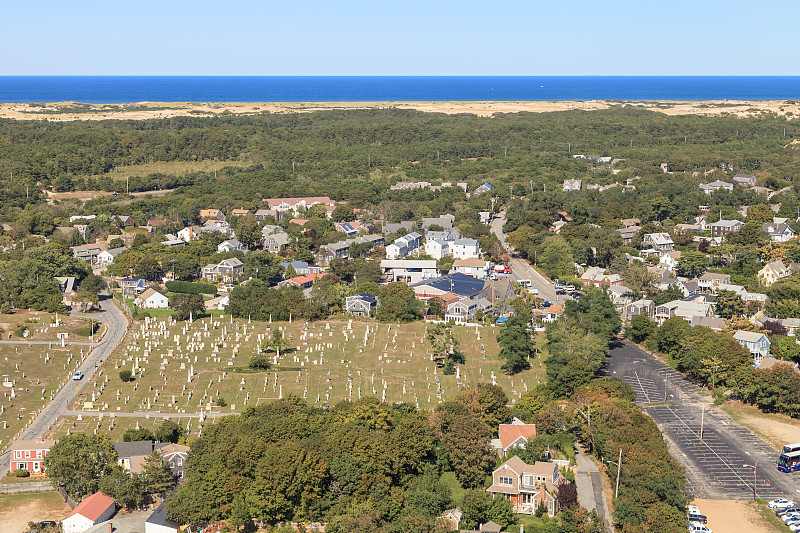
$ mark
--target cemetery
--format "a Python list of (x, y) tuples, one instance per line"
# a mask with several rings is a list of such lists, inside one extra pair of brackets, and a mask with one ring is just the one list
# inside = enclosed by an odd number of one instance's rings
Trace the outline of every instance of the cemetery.
[[(147, 318), (134, 324), (127, 337), (70, 408), (86, 414), (80, 419), (63, 419), (53, 433), (94, 430), (113, 434), (138, 424), (152, 428), (170, 415), (193, 435), (200, 434), (203, 422), (210, 417), (243, 412), (246, 408), (293, 394), (302, 398), (310, 405), (326, 407), (343, 400), (356, 400), (367, 395), (389, 402), (406, 402), (420, 409), (431, 409), (464, 388), (482, 381), (502, 386), (513, 402), (543, 379), (544, 369), (540, 357), (533, 361), (531, 369), (511, 377), (501, 371), (495, 328), (487, 326), (454, 327), (452, 331), (467, 361), (446, 376), (433, 358), (427, 331), (435, 325), (420, 322), (402, 325), (353, 320), (262, 322), (213, 316), (179, 323), (170, 318)], [(257, 353), (268, 359), (269, 368), (251, 368), (250, 360)], [(122, 381), (121, 371), (130, 371), (130, 380)]]

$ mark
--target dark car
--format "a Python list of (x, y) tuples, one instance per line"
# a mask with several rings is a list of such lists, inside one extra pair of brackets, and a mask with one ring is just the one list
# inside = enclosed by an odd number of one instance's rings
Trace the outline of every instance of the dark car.
[(547, 308), (553, 305), (549, 300), (545, 300), (540, 304), (542, 308)]
[(800, 512), (800, 507), (795, 506), (791, 506), (786, 508), (780, 509), (775, 511), (776, 516), (781, 516), (787, 513), (794, 512)]
[(688, 519), (691, 523), (692, 521), (699, 522), (700, 522), (704, 524), (707, 523), (707, 518), (705, 515), (695, 514), (688, 514)]
[(566, 290), (562, 288), (557, 288), (555, 292), (557, 296), (558, 295), (566, 295)]

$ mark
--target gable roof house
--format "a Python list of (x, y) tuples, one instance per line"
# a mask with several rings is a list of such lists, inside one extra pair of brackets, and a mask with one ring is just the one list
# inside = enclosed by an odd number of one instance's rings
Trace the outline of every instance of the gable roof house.
[(619, 232), (624, 244), (631, 244), (633, 237), (637, 234), (641, 227), (634, 226), (623, 228), (616, 230)]
[(382, 234), (385, 236), (394, 233), (398, 233), (400, 229), (404, 229), (407, 232), (412, 232), (416, 226), (416, 222), (412, 221), (404, 221), (397, 223), (387, 223), (383, 224), (382, 229)]
[[(422, 261), (405, 261), (409, 263), (417, 262), (419, 263), (426, 262), (432, 264), (431, 275), (419, 281), (412, 284), (417, 298), (424, 300), (450, 293), (454, 294), (463, 298), (475, 296), (481, 293), (484, 289), (486, 281), (477, 279), (462, 273), (452, 273), (442, 276), (436, 277), (435, 271), (436, 261), (424, 260)], [(380, 266), (384, 267), (384, 261), (382, 261)]]
[(769, 223), (762, 223), (762, 230), (770, 236), (770, 241), (777, 243), (786, 242), (795, 237), (795, 233), (787, 224)]
[(713, 236), (723, 236), (728, 234), (728, 233), (740, 231), (743, 225), (742, 221), (734, 220), (720, 220), (709, 225)]
[(146, 288), (146, 280), (139, 278), (127, 277), (127, 278), (120, 279), (118, 283), (124, 294), (139, 293), (143, 292)]
[(693, 317), (701, 316), (710, 317), (714, 316), (713, 308), (710, 303), (693, 301), (679, 300), (675, 300), (655, 307), (654, 317), (659, 326), (669, 319), (675, 317), (679, 317), (684, 318), (687, 322), (691, 321)]
[(18, 470), (27, 470), (31, 475), (44, 474), (43, 460), (56, 441), (42, 438), (38, 438), (34, 440), (27, 440), (17, 439), (13, 440), (9, 452), (9, 472), (12, 473)]
[(125, 246), (121, 247), (105, 250), (99, 253), (97, 257), (97, 266), (107, 266), (113, 263), (115, 258), (121, 253), (127, 249)]
[(263, 246), (264, 250), (277, 254), (285, 250), (289, 243), (289, 235), (283, 231), (272, 231), (268, 233), (264, 232), (269, 227), (265, 227), (262, 231), (263, 239)]
[(296, 286), (300, 287), (304, 289), (310, 289), (316, 282), (318, 280), (323, 277), (326, 273), (317, 273), (315, 274), (310, 274), (301, 276), (297, 276), (282, 281), (278, 283), (278, 286)]
[(446, 214), (439, 217), (423, 217), (422, 222), (422, 229), (426, 236), (428, 232), (428, 228), (434, 225), (440, 226), (445, 231), (451, 231), (453, 227), (455, 216), (451, 214)]
[(404, 282), (410, 284), (417, 283), (438, 276), (437, 263), (435, 260), (410, 260), (406, 259), (392, 260), (387, 259), (380, 262), (381, 271), (385, 280), (389, 282)]
[(93, 244), (88, 244), (70, 247), (74, 257), (95, 265), (97, 262), (99, 254), (107, 248), (105, 244), (101, 243), (95, 243)]
[(644, 314), (649, 317), (653, 316), (655, 312), (655, 303), (651, 300), (641, 299), (624, 306), (623, 315), (624, 320), (629, 321), (639, 314)]
[(376, 297), (367, 293), (361, 293), (346, 297), (345, 308), (345, 312), (349, 313), (353, 315), (369, 316), (372, 309), (377, 307), (379, 303)]
[(205, 209), (200, 211), (200, 219), (214, 219), (222, 221), (226, 221), (226, 216), (221, 210), (217, 209)]
[(754, 365), (758, 367), (764, 357), (768, 357), (770, 350), (770, 342), (767, 336), (762, 332), (754, 332), (739, 330), (732, 335), (736, 341), (749, 350), (754, 359)]
[(766, 264), (758, 273), (758, 277), (764, 285), (768, 287), (777, 281), (788, 278), (792, 275), (792, 269), (788, 267), (780, 260)]
[(119, 227), (130, 227), (135, 226), (135, 222), (133, 218), (127, 215), (117, 215), (113, 218), (115, 218)]
[(263, 221), (267, 219), (267, 218), (271, 218), (278, 222), (279, 218), (279, 212), (272, 209), (262, 209), (257, 210), (254, 215), (258, 221)]
[(254, 214), (248, 209), (238, 208), (240, 209), (233, 209), (231, 213), (232, 216), (250, 216)]
[(426, 254), (437, 260), (452, 254), (450, 247), (450, 244), (455, 241), (447, 241), (439, 239), (434, 239), (428, 238), (426, 241), (424, 246)]
[(455, 324), (464, 324), (474, 319), (478, 310), (485, 312), (491, 310), (492, 304), (486, 299), (479, 296), (472, 296), (463, 298), (447, 305), (444, 317), (445, 321), (454, 321)]
[(660, 252), (666, 252), (674, 250), (674, 243), (669, 233), (662, 232), (660, 233), (651, 233), (643, 235), (642, 244), (642, 248), (644, 249), (648, 248)]
[(721, 285), (729, 285), (731, 280), (730, 275), (726, 274), (706, 272), (697, 279), (699, 292), (716, 292)]
[(473, 195), (476, 196), (480, 195), (493, 189), (493, 187), (488, 183), (484, 183), (476, 188), (474, 191)]
[(733, 178), (734, 183), (740, 186), (745, 188), (755, 186), (757, 182), (757, 178), (753, 175), (737, 173)]
[(468, 238), (462, 238), (452, 242), (451, 245), (452, 254), (455, 259), (462, 259), (479, 258), (481, 254), (479, 242), (477, 240)]
[(151, 288), (147, 288), (140, 296), (136, 298), (135, 303), (138, 307), (145, 309), (166, 309), (169, 305), (169, 299), (164, 295)]
[(236, 276), (242, 274), (244, 266), (242, 261), (235, 257), (224, 259), (224, 260), (217, 264), (210, 264), (203, 268), (202, 276), (207, 280), (214, 281), (223, 280), (227, 282), (233, 281)]
[(525, 448), (526, 444), (536, 436), (536, 428), (535, 424), (526, 424), (519, 419), (515, 417), (510, 424), (499, 424), (498, 439), (492, 439), (491, 444), (495, 451), (499, 457), (507, 457), (510, 449), (514, 447)]
[(566, 179), (563, 183), (563, 191), (576, 191), (582, 189), (582, 180), (572, 179)]
[(182, 240), (187, 243), (201, 238), (202, 228), (198, 226), (194, 225), (190, 225), (181, 229), (177, 233), (177, 238)]
[(184, 476), (186, 461), (191, 447), (172, 443), (159, 443), (154, 446), (164, 462), (169, 465), (173, 475), (178, 478), (183, 478)]
[(453, 263), (452, 271), (461, 273), (480, 279), (487, 279), (491, 271), (491, 263), (482, 259), (474, 258), (468, 259), (456, 259)]
[(292, 211), (295, 216), (314, 205), (321, 203), (330, 206), (335, 206), (335, 202), (325, 195), (320, 197), (304, 197), (282, 198), (264, 199), (263, 202), (267, 204), (270, 210), (286, 213)]
[(392, 244), (386, 246), (386, 255), (387, 259), (401, 259), (410, 255), (418, 251), (421, 247), (422, 236), (416, 232), (412, 232), (396, 239)]
[(713, 182), (705, 184), (700, 184), (699, 186), (706, 194), (710, 195), (715, 191), (721, 189), (728, 191), (733, 191), (734, 185), (730, 183), (718, 180)]
[(243, 251), (247, 251), (245, 247), (241, 242), (236, 239), (230, 239), (224, 241), (218, 245), (217, 250), (218, 254), (219, 253), (229, 252), (238, 250)]
[(82, 533), (96, 525), (109, 520), (114, 514), (116, 510), (114, 499), (101, 492), (97, 492), (86, 498), (71, 512), (62, 520), (63, 533)]
[(563, 483), (563, 479), (560, 475), (557, 464), (551, 462), (537, 461), (532, 465), (526, 463), (517, 456), (513, 456), (492, 472), (492, 485), (486, 490), (491, 494), (492, 498), (503, 497), (510, 501), (515, 513), (534, 514), (538, 505), (545, 505), (549, 516), (553, 517), (559, 510), (555, 494), (557, 487)]

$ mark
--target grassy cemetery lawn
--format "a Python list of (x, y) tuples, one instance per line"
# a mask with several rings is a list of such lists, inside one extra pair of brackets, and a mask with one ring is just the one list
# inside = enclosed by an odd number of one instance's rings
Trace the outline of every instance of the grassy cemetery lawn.
[[(18, 433), (52, 397), (63, 383), (70, 383), (72, 373), (89, 349), (89, 338), (73, 334), (76, 329), (88, 328), (88, 323), (78, 318), (59, 316), (59, 325), (54, 325), (55, 314), (19, 312), (12, 315), (4, 315), (0, 328), (3, 332), (3, 341), (9, 341), (7, 332), (16, 330), (24, 323), (30, 332), (25, 340), (13, 334), (12, 339), (21, 343), (0, 342), (0, 440), (0, 448), (5, 447), (11, 437)], [(68, 332), (68, 341), (63, 347), (56, 337), (59, 332)], [(26, 344), (27, 340), (44, 342), (48, 344), (35, 343)], [(69, 344), (74, 340), (87, 345)]]
[[(234, 413), (289, 394), (296, 394), (312, 405), (332, 405), (342, 400), (373, 396), (389, 402), (406, 402), (423, 409), (432, 409), (440, 402), (457, 394), (459, 389), (482, 382), (494, 382), (503, 387), (513, 402), (543, 378), (544, 368), (539, 358), (533, 361), (531, 369), (514, 376), (507, 376), (500, 369), (502, 362), (498, 360), (497, 329), (487, 326), (454, 326), (453, 331), (467, 360), (454, 375), (444, 375), (432, 359), (426, 332), (432, 325), (419, 322), (401, 325), (356, 320), (282, 323), (249, 322), (241, 319), (207, 317), (191, 323), (151, 317), (134, 325), (126, 343), (113, 354), (71, 408), (87, 412), (98, 411), (106, 414), (135, 413), (143, 419), (171, 413)], [(279, 355), (270, 347), (268, 353), (272, 366), (269, 370), (255, 371), (248, 367), (251, 356), (268, 345), (270, 336), (276, 330), (283, 332), (285, 343)], [(133, 427), (135, 419), (116, 417), (115, 426)], [(121, 382), (120, 370), (130, 370), (134, 377), (128, 382)], [(89, 429), (97, 428), (97, 417), (85, 420)], [(112, 422), (106, 418), (101, 426), (105, 433)]]
[[(129, 429), (148, 429), (155, 434), (157, 429), (167, 416), (115, 417), (113, 413), (109, 415), (99, 415), (95, 412), (92, 417), (88, 415), (60, 417), (44, 437), (56, 439), (63, 436), (76, 433), (91, 434), (101, 433), (109, 436), (112, 442), (122, 441), (125, 431)], [(186, 430), (188, 435), (198, 436), (199, 422), (197, 418), (174, 418), (170, 419)]]

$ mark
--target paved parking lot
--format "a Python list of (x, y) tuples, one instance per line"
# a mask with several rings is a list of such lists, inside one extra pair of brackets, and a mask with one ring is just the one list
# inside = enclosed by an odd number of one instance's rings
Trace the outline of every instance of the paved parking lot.
[[(609, 361), (601, 371), (605, 375), (622, 379), (633, 387), (639, 407), (652, 417), (669, 443), (671, 454), (685, 466), (688, 490), (695, 496), (713, 499), (748, 499), (753, 497), (753, 487), (755, 482), (757, 496), (766, 499), (781, 497), (800, 498), (800, 473), (785, 474), (778, 471), (775, 464), (778, 453), (750, 431), (735, 422), (723, 412), (711, 405), (711, 397), (700, 394), (702, 389), (634, 345), (625, 341), (611, 350)], [(744, 464), (757, 465), (756, 474)], [(703, 416), (703, 404), (707, 405)], [(701, 437), (701, 418), (703, 428)]]

